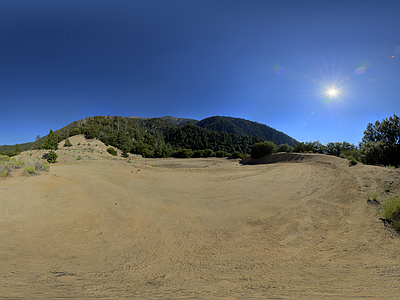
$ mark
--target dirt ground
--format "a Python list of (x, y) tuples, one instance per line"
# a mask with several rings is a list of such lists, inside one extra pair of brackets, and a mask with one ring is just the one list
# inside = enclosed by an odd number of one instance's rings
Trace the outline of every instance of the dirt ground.
[[(400, 172), (389, 168), (359, 165), (350, 167), (347, 160), (319, 154), (276, 154), (269, 164), (241, 164), (239, 160), (222, 158), (196, 159), (147, 159), (136, 157), (121, 160), (106, 153), (99, 141), (91, 141), (89, 146), (78, 145), (75, 140), (71, 148), (58, 150), (59, 158), (49, 171), (27, 177), (16, 171), (0, 182), (0, 297), (50, 298), (55, 297), (161, 297), (165, 298), (186, 297), (210, 298), (215, 297), (247, 298), (252, 297), (363, 297), (398, 297), (400, 293), (400, 238), (378, 220), (375, 206), (368, 205), (365, 196), (368, 191), (379, 191), (379, 201), (399, 191)], [(27, 160), (42, 156), (40, 151), (22, 153), (19, 157)], [(390, 187), (390, 192), (384, 192), (384, 186)]]

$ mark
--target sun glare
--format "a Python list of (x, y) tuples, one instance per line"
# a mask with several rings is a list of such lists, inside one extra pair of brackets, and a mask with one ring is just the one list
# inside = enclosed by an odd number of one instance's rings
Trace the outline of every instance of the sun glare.
[(335, 90), (330, 90), (330, 95), (333, 96), (335, 95)]

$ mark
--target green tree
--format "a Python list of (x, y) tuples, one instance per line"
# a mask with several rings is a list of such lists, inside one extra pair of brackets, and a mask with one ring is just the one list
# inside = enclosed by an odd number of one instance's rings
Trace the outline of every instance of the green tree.
[(72, 145), (72, 144), (69, 139), (70, 138), (66, 138), (64, 145), (64, 147), (71, 147)]
[(33, 142), (32, 149), (41, 149), (42, 145), (42, 143), (40, 135), (37, 135), (37, 136), (34, 143)]
[(49, 150), (57, 150), (58, 148), (58, 140), (54, 133), (53, 132), (51, 128), (50, 131), (46, 139), (44, 145), (43, 143), (43, 148)]
[(277, 149), (277, 152), (285, 152), (289, 153), (289, 152), (293, 151), (293, 147), (289, 146), (286, 142), (285, 144), (280, 144)]
[(58, 155), (55, 153), (57, 152), (55, 152), (51, 150), (51, 152), (50, 150), (47, 156), (47, 161), (50, 163), (56, 163), (57, 161)]
[(393, 117), (389, 117), (389, 119), (384, 119), (382, 122), (376, 121), (375, 124), (369, 123), (364, 133), (364, 136), (360, 145), (360, 157), (362, 162), (368, 164), (381, 165), (392, 165), (396, 166), (400, 165), (400, 118), (394, 114)]
[(307, 151), (306, 145), (302, 142), (299, 142), (294, 146), (293, 151), (294, 152), (299, 153)]
[(226, 151), (220, 150), (221, 151), (216, 151), (215, 156), (218, 157), (228, 157), (228, 153)]
[(238, 151), (235, 151), (233, 152), (231, 157), (235, 159), (240, 158), (244, 158), (244, 154), (243, 154)]
[(69, 136), (72, 136), (81, 134), (81, 130), (77, 127), (72, 128), (69, 132)]
[(267, 155), (275, 152), (277, 147), (276, 146), (273, 142), (269, 141), (265, 141), (267, 142), (257, 143), (252, 146), (251, 153), (251, 158), (255, 159), (260, 158), (261, 158)]
[(14, 152), (15, 154), (13, 155), (17, 155), (20, 154), (21, 150), (20, 146), (18, 145), (20, 144), (16, 144), (14, 148)]
[(192, 149), (183, 149), (181, 150), (176, 152), (174, 155), (176, 158), (189, 158), (193, 156), (193, 152)]
[(118, 155), (117, 154), (117, 152), (114, 148), (110, 147), (108, 149), (107, 147), (107, 152), (114, 156)]

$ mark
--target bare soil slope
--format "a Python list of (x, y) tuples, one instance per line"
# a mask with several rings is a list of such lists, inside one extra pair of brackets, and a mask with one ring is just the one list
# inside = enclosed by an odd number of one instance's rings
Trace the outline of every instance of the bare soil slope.
[(397, 235), (382, 225), (376, 215), (376, 208), (367, 204), (365, 197), (367, 191), (378, 190), (381, 200), (385, 195), (382, 187), (389, 184), (392, 195), (399, 190), (400, 171), (387, 168), (358, 165), (349, 168), (347, 160), (318, 154), (295, 155), (275, 154), (272, 164), (242, 165), (238, 160), (220, 159), (134, 159), (130, 163), (95, 152), (88, 153), (92, 158), (76, 161), (78, 149), (73, 146), (48, 173), (24, 178), (16, 173), (12, 177), (0, 180), (0, 296), (7, 297), (115, 296), (160, 297), (194, 296), (199, 297), (229, 296), (239, 297), (283, 295), (296, 296), (304, 295), (369, 296), (398, 296), (400, 292), (400, 241)]

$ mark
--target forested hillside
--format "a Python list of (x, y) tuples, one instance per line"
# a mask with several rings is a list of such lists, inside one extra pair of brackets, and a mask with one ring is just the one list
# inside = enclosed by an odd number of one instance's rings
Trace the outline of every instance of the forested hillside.
[(287, 143), (288, 145), (294, 147), (296, 144), (298, 142), (289, 136), (266, 125), (239, 118), (228, 117), (214, 116), (199, 121), (196, 125), (209, 130), (217, 132), (223, 132), (256, 137), (262, 138), (262, 139), (274, 142), (277, 145), (283, 144)]
[[(156, 118), (121, 117), (116, 116), (95, 116), (76, 121), (60, 129), (53, 131), (59, 142), (76, 134), (84, 134), (87, 139), (97, 138), (107, 145), (111, 145), (120, 149), (125, 153), (138, 153), (144, 156), (167, 157), (178, 151), (185, 149), (202, 151), (207, 149), (209, 154), (218, 152), (229, 153), (237, 152), (243, 154), (250, 153), (253, 144), (269, 140), (278, 145), (285, 143), (293, 146), (297, 142), (284, 134), (264, 125), (241, 119), (226, 117), (212, 117), (200, 121), (189, 119), (169, 117)], [(19, 150), (25, 150), (29, 148), (38, 149), (42, 147), (45, 137), (37, 136), (35, 143), (21, 144)], [(7, 150), (15, 146), (0, 146), (0, 152)], [(202, 156), (204, 152), (197, 152), (196, 156)]]

